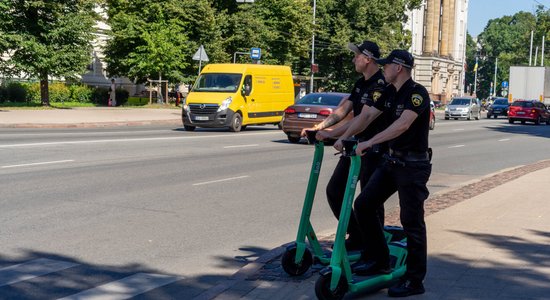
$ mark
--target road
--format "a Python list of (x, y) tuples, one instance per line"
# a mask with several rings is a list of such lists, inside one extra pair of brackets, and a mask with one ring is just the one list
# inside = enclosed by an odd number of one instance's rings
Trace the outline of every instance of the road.
[[(253, 127), (236, 134), (218, 130), (183, 131), (179, 128), (145, 127), (106, 129), (0, 129), (0, 205), (0, 294), (12, 299), (40, 299), (65, 297), (90, 289), (93, 294), (100, 285), (146, 286), (132, 295), (141, 294), (140, 298), (190, 297), (210, 287), (267, 251), (294, 239), (311, 164), (313, 147), (305, 144), (289, 144), (282, 131), (269, 127)], [(550, 158), (550, 126), (511, 125), (504, 119), (483, 119), (478, 121), (444, 120), (438, 117), (436, 129), (430, 132), (430, 144), (434, 150), (433, 171), (429, 186), (432, 194), (502, 170)], [(323, 234), (335, 229), (336, 224), (324, 197), (324, 187), (337, 160), (332, 147), (327, 146), (312, 219), (316, 232)], [(33, 270), (33, 263), (46, 270), (32, 278), (20, 277), (21, 267)], [(385, 205), (390, 211), (398, 208), (394, 197)]]

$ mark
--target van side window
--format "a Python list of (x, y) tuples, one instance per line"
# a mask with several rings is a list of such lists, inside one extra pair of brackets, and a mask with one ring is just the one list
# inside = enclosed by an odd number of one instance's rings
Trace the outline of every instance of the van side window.
[(252, 76), (250, 75), (246, 75), (246, 76), (243, 83), (242, 90), (242, 94), (245, 96), (249, 96), (251, 92), (252, 88)]

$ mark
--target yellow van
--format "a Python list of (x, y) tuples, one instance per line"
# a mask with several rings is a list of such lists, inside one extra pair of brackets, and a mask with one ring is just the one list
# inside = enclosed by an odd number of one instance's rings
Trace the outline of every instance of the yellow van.
[(185, 130), (192, 131), (197, 127), (219, 128), (228, 127), (230, 131), (237, 132), (244, 129), (247, 125), (258, 124), (270, 124), (279, 125), (282, 119), (284, 109), (294, 103), (294, 87), (290, 67), (286, 66), (251, 64), (209, 64), (201, 71), (200, 75), (185, 100), (182, 111), (182, 119)]

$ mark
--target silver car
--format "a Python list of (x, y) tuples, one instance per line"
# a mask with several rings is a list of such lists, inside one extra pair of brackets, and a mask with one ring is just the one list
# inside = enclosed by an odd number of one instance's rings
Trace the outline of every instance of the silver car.
[(446, 106), (445, 111), (445, 120), (448, 120), (453, 117), (456, 121), (459, 118), (465, 118), (470, 121), (473, 117), (474, 119), (479, 120), (481, 116), (481, 108), (480, 101), (476, 98), (461, 97), (457, 97), (452, 99), (450, 103)]

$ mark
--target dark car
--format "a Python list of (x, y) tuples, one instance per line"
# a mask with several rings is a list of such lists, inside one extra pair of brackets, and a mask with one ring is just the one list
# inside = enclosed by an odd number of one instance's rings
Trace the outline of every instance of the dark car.
[(533, 122), (537, 125), (541, 123), (546, 122), (546, 124), (550, 125), (550, 112), (546, 106), (541, 102), (534, 100), (517, 100), (512, 103), (509, 108), (508, 115), (508, 119), (511, 124), (516, 121), (520, 121), (523, 125), (526, 122)]
[(492, 104), (488, 107), (487, 118), (492, 118), (490, 117), (497, 118), (498, 116), (502, 116), (506, 117), (508, 115), (509, 103), (507, 98), (496, 98)]
[[(334, 111), (340, 104), (343, 100), (348, 98), (350, 94), (346, 93), (330, 93), (311, 93), (306, 95), (300, 99), (294, 104), (285, 109), (282, 124), (283, 131), (287, 136), (289, 141), (293, 143), (299, 142), (301, 138), (300, 134), (303, 128), (308, 128), (320, 123)], [(351, 112), (346, 118), (352, 118)]]

